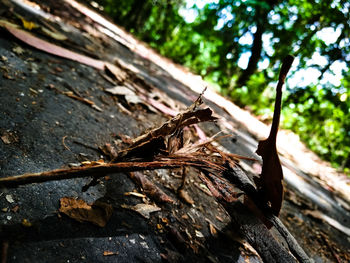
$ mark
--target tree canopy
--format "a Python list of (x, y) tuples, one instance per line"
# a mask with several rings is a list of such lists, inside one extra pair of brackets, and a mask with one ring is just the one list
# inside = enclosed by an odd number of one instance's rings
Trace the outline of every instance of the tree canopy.
[[(350, 165), (350, 84), (350, 76), (346, 74), (350, 66), (350, 21), (349, 16), (350, 2), (339, 0), (224, 0), (208, 1), (158, 0), (134, 0), (122, 1), (101, 0), (97, 1), (114, 20), (158, 50), (162, 54), (188, 67), (194, 72), (201, 75), (222, 93), (230, 97), (238, 105), (248, 107), (256, 114), (268, 120), (272, 117), (273, 92), (281, 60), (289, 53), (297, 58), (292, 71), (284, 98), (282, 124), (297, 133), (310, 148), (335, 165), (349, 171)], [(302, 81), (311, 75), (315, 76), (312, 82)]]

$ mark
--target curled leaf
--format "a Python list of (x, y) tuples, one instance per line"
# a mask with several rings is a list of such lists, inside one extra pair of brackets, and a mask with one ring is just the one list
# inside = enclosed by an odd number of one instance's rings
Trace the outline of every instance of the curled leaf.
[(76, 220), (80, 222), (87, 221), (85, 222), (90, 222), (101, 227), (103, 227), (106, 225), (112, 214), (113, 210), (112, 206), (103, 202), (97, 200), (96, 202), (91, 205), (87, 204), (84, 200), (68, 197), (64, 197), (60, 199), (60, 206), (59, 211)]
[(283, 187), (282, 182), (283, 176), (282, 167), (278, 155), (276, 145), (276, 141), (280, 117), (282, 93), (282, 88), (287, 74), (293, 62), (294, 57), (289, 55), (284, 60), (280, 72), (279, 81), (276, 90), (276, 96), (273, 120), (269, 136), (266, 140), (259, 141), (258, 148), (256, 153), (262, 157), (263, 161), (262, 172), (260, 176), (256, 181), (260, 191), (264, 200), (271, 208), (273, 213), (278, 216), (281, 208), (283, 196)]

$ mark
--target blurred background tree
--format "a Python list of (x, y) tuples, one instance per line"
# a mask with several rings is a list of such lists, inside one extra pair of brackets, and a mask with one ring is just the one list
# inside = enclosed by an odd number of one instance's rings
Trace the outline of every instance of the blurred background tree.
[(284, 127), (293, 130), (314, 151), (337, 167), (349, 172), (350, 162), (350, 77), (347, 73), (350, 66), (350, 19), (349, 14), (350, 2), (346, 0), (246, 0), (132, 0), (97, 0), (96, 2), (120, 25), (146, 42), (162, 54), (187, 67), (195, 73), (199, 74), (223, 94), (230, 97), (235, 103), (252, 111), (267, 123), (271, 118), (274, 98), (274, 87), (281, 60), (288, 54), (293, 54), (296, 58), (285, 91), (282, 121)]

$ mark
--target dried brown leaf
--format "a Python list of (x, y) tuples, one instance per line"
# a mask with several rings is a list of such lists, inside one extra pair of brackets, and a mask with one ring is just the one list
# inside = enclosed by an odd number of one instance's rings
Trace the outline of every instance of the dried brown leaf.
[(148, 219), (150, 218), (150, 214), (154, 212), (160, 211), (162, 209), (158, 207), (158, 206), (146, 204), (142, 204), (142, 203), (134, 206), (122, 205), (122, 208), (134, 210), (135, 211), (142, 215), (144, 217)]
[(104, 251), (103, 254), (103, 256), (108, 256), (117, 255), (120, 253), (116, 252), (108, 251)]
[(271, 206), (272, 211), (277, 217), (281, 208), (283, 196), (283, 184), (282, 186), (283, 175), (282, 168), (279, 159), (276, 146), (276, 141), (280, 117), (282, 94), (282, 88), (287, 74), (293, 62), (294, 57), (289, 55), (284, 60), (281, 68), (279, 80), (276, 90), (276, 99), (273, 120), (269, 137), (265, 140), (259, 141), (258, 147), (256, 153), (262, 157), (263, 161), (262, 172), (259, 179), (256, 181), (265, 203)]
[(112, 214), (113, 210), (112, 206), (103, 202), (97, 200), (96, 202), (91, 205), (87, 204), (84, 200), (68, 197), (64, 197), (60, 199), (60, 206), (59, 211), (76, 220), (80, 222), (86, 221), (102, 227), (106, 225)]
[(187, 203), (191, 205), (195, 203), (191, 196), (188, 193), (188, 192), (183, 189), (179, 189), (181, 190), (178, 190), (178, 194), (181, 199)]

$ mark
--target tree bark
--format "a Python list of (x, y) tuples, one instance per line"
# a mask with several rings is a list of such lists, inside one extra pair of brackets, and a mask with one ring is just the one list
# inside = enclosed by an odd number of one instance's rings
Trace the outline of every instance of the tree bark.
[(266, 30), (266, 26), (268, 23), (268, 14), (273, 7), (278, 1), (276, 0), (266, 1), (270, 8), (263, 7), (263, 5), (257, 5), (255, 9), (255, 15), (254, 19), (256, 23), (256, 31), (253, 37), (253, 43), (251, 49), (251, 56), (250, 56), (247, 68), (243, 70), (236, 84), (239, 88), (240, 87), (244, 86), (249, 79), (255, 72), (257, 68), (257, 65), (261, 57), (262, 47), (263, 42), (262, 41), (262, 36)]
[(238, 87), (244, 86), (251, 76), (252, 75), (253, 75), (257, 68), (258, 61), (259, 61), (261, 57), (262, 47), (262, 36), (265, 30), (264, 25), (258, 23), (256, 32), (254, 33), (254, 37), (253, 44), (251, 50), (251, 55), (249, 59), (248, 65), (246, 69), (242, 71), (242, 73), (239, 78), (237, 82)]

